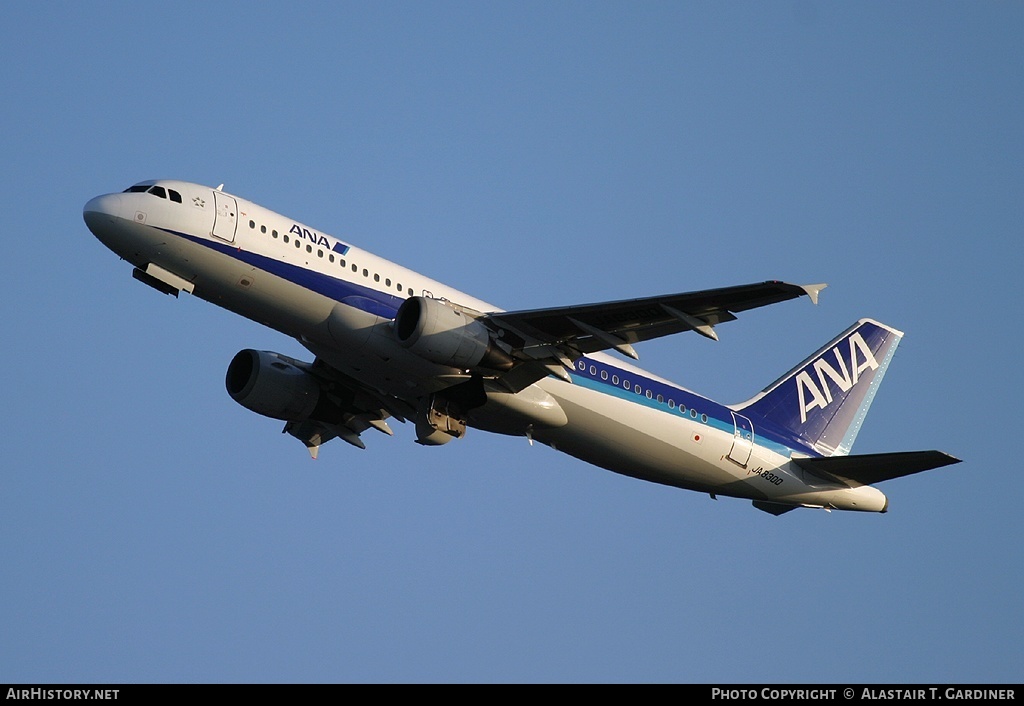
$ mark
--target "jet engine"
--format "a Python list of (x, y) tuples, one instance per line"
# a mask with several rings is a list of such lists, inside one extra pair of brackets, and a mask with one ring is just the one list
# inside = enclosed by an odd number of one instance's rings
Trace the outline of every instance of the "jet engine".
[(440, 365), (467, 370), (472, 370), (480, 367), (492, 370), (509, 370), (515, 363), (508, 354), (496, 345), (489, 330), (480, 321), (440, 300), (419, 296), (406, 299), (397, 312), (394, 329), (396, 337), (401, 344), (423, 358)]
[(229, 365), (226, 375), (225, 383), (229, 395), (237, 402), (248, 409), (264, 416), (286, 421), (302, 421), (312, 418), (322, 418), (322, 410), (317, 407), (332, 406), (317, 379), (299, 366), (300, 362), (274, 352), (245, 349), (236, 354)]

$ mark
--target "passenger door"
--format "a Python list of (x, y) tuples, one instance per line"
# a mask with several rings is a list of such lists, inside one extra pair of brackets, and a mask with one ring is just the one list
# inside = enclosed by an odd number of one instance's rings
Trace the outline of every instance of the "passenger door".
[(734, 434), (732, 447), (728, 455), (729, 459), (745, 468), (751, 456), (754, 440), (754, 434), (751, 421), (747, 418), (732, 411), (732, 415), (734, 422)]
[(233, 197), (216, 190), (213, 192), (215, 203), (215, 219), (212, 234), (219, 239), (229, 242), (234, 242), (237, 225), (237, 204)]

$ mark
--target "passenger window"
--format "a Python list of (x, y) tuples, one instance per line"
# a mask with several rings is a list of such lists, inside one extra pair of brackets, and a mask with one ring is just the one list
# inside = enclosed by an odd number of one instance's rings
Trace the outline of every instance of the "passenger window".
[(168, 189), (169, 196), (171, 201), (178, 203), (182, 203), (182, 198), (179, 192), (171, 189)]
[(307, 243), (306, 248), (307, 253), (312, 253), (312, 249), (311, 245), (308, 245)]

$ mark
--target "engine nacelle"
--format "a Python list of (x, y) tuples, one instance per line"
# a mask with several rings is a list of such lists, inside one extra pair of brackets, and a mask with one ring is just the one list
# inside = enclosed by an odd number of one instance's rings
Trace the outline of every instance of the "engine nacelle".
[(437, 364), (460, 369), (474, 369), (480, 367), (496, 370), (506, 370), (512, 367), (513, 361), (509, 355), (495, 345), (488, 329), (477, 320), (453, 308), (438, 300), (424, 297), (411, 297), (404, 302), (397, 312), (394, 329), (396, 337), (401, 344), (423, 358)]
[(290, 359), (274, 352), (245, 349), (236, 354), (229, 365), (226, 375), (225, 383), (229, 395), (237, 402), (248, 409), (264, 416), (286, 421), (303, 421), (312, 417), (321, 399), (322, 389), (317, 380)]

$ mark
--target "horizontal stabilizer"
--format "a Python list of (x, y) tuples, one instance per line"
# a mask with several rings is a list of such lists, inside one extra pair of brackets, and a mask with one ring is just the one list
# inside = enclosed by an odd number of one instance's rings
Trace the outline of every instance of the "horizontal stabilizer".
[(957, 463), (961, 460), (940, 451), (922, 451), (855, 455), (809, 458), (793, 458), (793, 462), (802, 469), (825, 479), (848, 484), (852, 482), (857, 484), (868, 485)]

